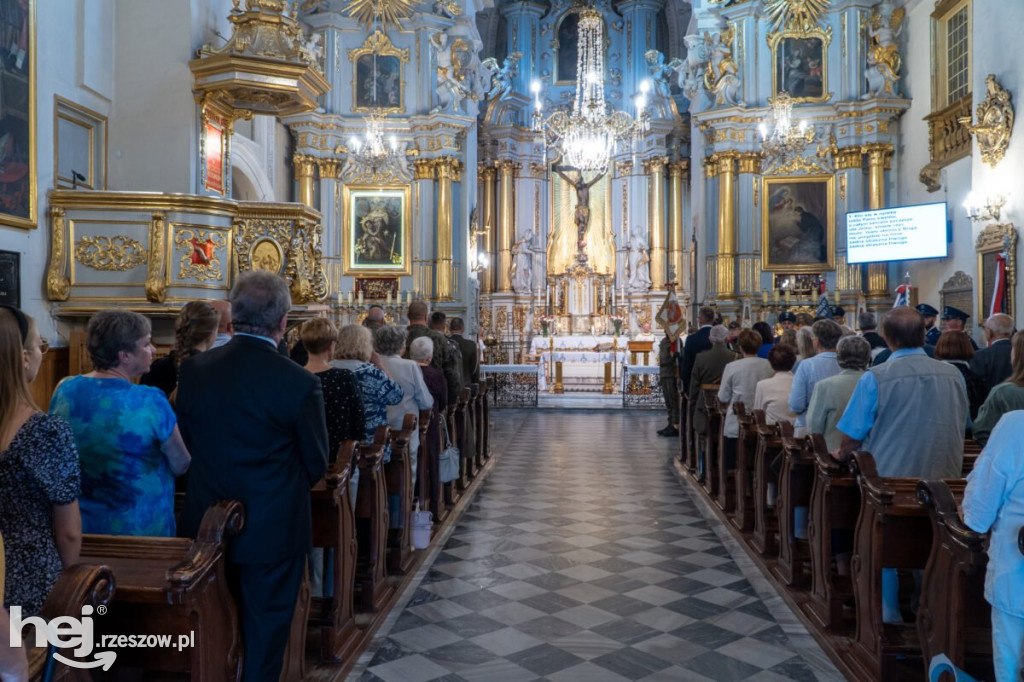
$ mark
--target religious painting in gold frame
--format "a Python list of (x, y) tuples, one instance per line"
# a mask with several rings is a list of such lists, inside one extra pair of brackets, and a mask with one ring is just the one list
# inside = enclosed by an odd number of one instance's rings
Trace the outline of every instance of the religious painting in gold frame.
[[(570, 183), (558, 174), (557, 169), (574, 181), (578, 180), (579, 172), (554, 162), (550, 166), (550, 225), (546, 250), (548, 275), (563, 274), (571, 270), (576, 261), (577, 249), (577, 232), (576, 219), (578, 194)], [(588, 188), (589, 200), (589, 217), (586, 249), (589, 263), (595, 274), (610, 275), (615, 271), (615, 244), (612, 230), (611, 173), (606, 173)], [(535, 221), (539, 226), (540, 214), (540, 205), (535, 207)], [(585, 184), (595, 180), (590, 174), (584, 177)]]
[(766, 177), (762, 179), (762, 270), (792, 273), (817, 273), (835, 268), (835, 208), (834, 175), (808, 175), (800, 176)]
[(826, 30), (817, 28), (806, 31), (781, 31), (767, 34), (767, 41), (772, 53), (772, 89), (773, 97), (782, 92), (788, 92), (795, 103), (825, 102), (831, 100), (833, 93), (828, 92), (828, 50), (831, 40), (831, 26)]
[(404, 66), (409, 63), (409, 50), (396, 48), (386, 34), (378, 30), (369, 36), (362, 46), (346, 51), (352, 66), (353, 81), (352, 112), (359, 113), (379, 112), (387, 114), (404, 112)]
[(347, 185), (343, 187), (343, 250), (345, 275), (380, 275), (403, 276), (411, 275), (411, 191), (409, 186)]
[(37, 216), (36, 163), (36, 47), (36, 0), (0, 0), (0, 29), (9, 39), (0, 48), (0, 224), (25, 229), (35, 229)]
[(1005, 276), (1002, 282), (1004, 305), (1002, 311), (1011, 316), (1015, 316), (1016, 252), (1018, 238), (1016, 228), (1011, 224), (993, 224), (985, 227), (976, 238), (975, 246), (978, 258), (978, 269), (976, 293), (977, 299), (977, 323), (983, 325), (988, 316), (995, 291), (999, 255), (1005, 257)]

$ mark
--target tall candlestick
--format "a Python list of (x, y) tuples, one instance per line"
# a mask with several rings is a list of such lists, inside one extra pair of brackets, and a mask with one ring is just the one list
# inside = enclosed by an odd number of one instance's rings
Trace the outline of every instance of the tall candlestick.
[(351, 306), (353, 301), (352, 293), (351, 289), (350, 291), (348, 291), (346, 295), (346, 299), (347, 305)]
[(778, 289), (774, 289), (774, 302), (777, 306), (780, 302), (780, 290)]
[(787, 306), (789, 306), (791, 302), (791, 290), (787, 288), (785, 291), (785, 302)]
[(768, 294), (767, 289), (762, 289), (762, 304), (767, 306), (768, 302)]

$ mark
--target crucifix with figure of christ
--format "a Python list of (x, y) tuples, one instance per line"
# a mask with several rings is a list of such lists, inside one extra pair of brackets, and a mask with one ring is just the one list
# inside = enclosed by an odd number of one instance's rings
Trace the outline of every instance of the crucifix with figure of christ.
[(576, 193), (575, 220), (577, 231), (577, 263), (586, 267), (588, 258), (586, 252), (587, 238), (587, 231), (590, 219), (590, 209), (589, 205), (590, 189), (603, 177), (603, 173), (595, 175), (589, 182), (585, 182), (583, 172), (566, 166), (564, 170), (575, 170), (577, 178), (573, 179), (561, 168), (554, 166), (555, 172), (563, 179), (573, 187)]

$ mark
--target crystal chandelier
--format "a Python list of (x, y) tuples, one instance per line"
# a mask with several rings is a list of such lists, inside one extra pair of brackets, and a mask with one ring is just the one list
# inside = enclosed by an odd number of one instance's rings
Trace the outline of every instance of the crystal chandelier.
[(386, 145), (383, 124), (385, 116), (379, 109), (373, 111), (365, 118), (366, 124), (365, 140), (354, 136), (350, 138), (348, 154), (349, 164), (371, 176), (378, 175), (383, 169), (397, 167), (402, 158), (396, 138), (392, 136)]
[(544, 120), (539, 81), (534, 81), (530, 87), (534, 97), (533, 130), (544, 134), (545, 145), (557, 150), (563, 164), (583, 172), (602, 174), (607, 172), (611, 156), (619, 144), (642, 134), (648, 128), (649, 114), (645, 111), (649, 83), (645, 80), (641, 85), (641, 93), (636, 97), (637, 116), (635, 120), (628, 114), (622, 111), (609, 112), (604, 93), (603, 21), (599, 12), (591, 6), (581, 11), (578, 27), (578, 49), (576, 91), (571, 112), (556, 111)]
[(774, 98), (769, 99), (773, 112), (773, 126), (771, 131), (763, 121), (758, 127), (762, 140), (762, 148), (766, 157), (781, 162), (803, 155), (807, 145), (813, 141), (815, 134), (813, 128), (809, 127), (805, 120), (795, 124), (792, 118), (792, 98), (787, 92), (782, 91)]

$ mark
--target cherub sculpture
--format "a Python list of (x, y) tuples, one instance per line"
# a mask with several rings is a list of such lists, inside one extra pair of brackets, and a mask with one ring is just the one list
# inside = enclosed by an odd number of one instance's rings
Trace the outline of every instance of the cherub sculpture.
[(870, 14), (864, 25), (868, 35), (867, 67), (864, 74), (868, 84), (868, 90), (862, 98), (898, 96), (896, 85), (901, 67), (901, 59), (897, 42), (902, 32), (906, 9), (896, 8), (890, 0), (884, 0), (877, 5), (873, 6)]
[(431, 114), (447, 110), (458, 111), (460, 102), (469, 95), (469, 91), (458, 76), (452, 53), (448, 43), (449, 38), (446, 32), (438, 31), (431, 35), (429, 41), (435, 52), (437, 63), (436, 69), (438, 105), (431, 110)]
[(512, 91), (512, 81), (518, 73), (517, 65), (522, 55), (520, 52), (513, 52), (504, 59), (503, 64), (499, 66), (497, 60), (493, 57), (485, 59), (481, 64), (483, 68), (481, 74), (486, 83), (485, 90), (485, 98), (494, 101), (499, 101), (507, 97)]

